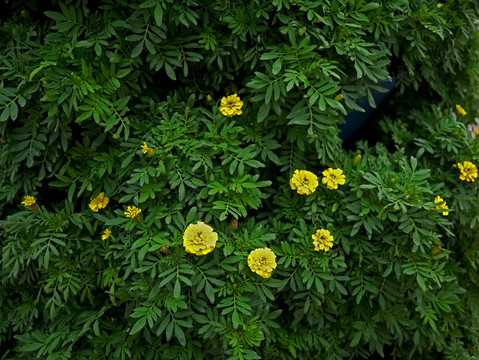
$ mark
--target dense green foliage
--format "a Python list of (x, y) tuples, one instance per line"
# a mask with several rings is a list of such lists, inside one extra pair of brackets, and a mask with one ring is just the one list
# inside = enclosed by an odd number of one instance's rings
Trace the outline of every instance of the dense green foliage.
[[(460, 181), (456, 163), (469, 160), (479, 166), (479, 145), (465, 125), (479, 115), (477, 88), (479, 76), (478, 35), (474, 21), (479, 11), (475, 0), (420, 1), (394, 0), (303, 0), (243, 1), (145, 0), (53, 1), (47, 9), (38, 1), (8, 1), (1, 14), (0, 61), (0, 257), (0, 359), (343, 359), (385, 357), (389, 359), (478, 359), (474, 349), (479, 346), (479, 214), (477, 182)], [(380, 123), (385, 140), (373, 145), (361, 140), (352, 150), (345, 150), (337, 133), (344, 114), (361, 109), (355, 101), (366, 96), (374, 106), (372, 91), (393, 75), (398, 79), (396, 90)], [(182, 236), (188, 224), (198, 221), (209, 223), (220, 236), (214, 251), (201, 257), (185, 252)], [(247, 258), (251, 250), (267, 246), (277, 254), (278, 268), (265, 280), (248, 269)], [(320, 185), (314, 193), (303, 197), (291, 189), (288, 182), (295, 169), (306, 169), (320, 176)], [(244, 102), (242, 115), (225, 118), (217, 108), (222, 97), (237, 92)], [(321, 182), (321, 172), (330, 167), (343, 169), (347, 184), (330, 191)], [(331, 252), (314, 251), (311, 235), (319, 228), (329, 229), (335, 240)], [(88, 203), (102, 191), (110, 200), (105, 209), (93, 213)], [(142, 208), (140, 223), (124, 215), (127, 206)], [(442, 195), (450, 209), (444, 217), (433, 201)], [(36, 197), (38, 212), (20, 203), (27, 194)], [(461, 104), (468, 113), (465, 117), (456, 114), (455, 104)], [(144, 142), (155, 151), (153, 155), (141, 153)], [(101, 240), (107, 227), (113, 235)]]

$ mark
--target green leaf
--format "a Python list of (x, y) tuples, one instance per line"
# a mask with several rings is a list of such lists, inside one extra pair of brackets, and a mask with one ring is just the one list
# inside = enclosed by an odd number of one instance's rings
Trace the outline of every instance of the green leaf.
[(168, 77), (173, 80), (177, 80), (175, 73), (173, 69), (169, 64), (165, 62), (164, 66)]
[(236, 309), (234, 309), (232, 315), (232, 321), (234, 329), (237, 329), (239, 325), (239, 314)]
[(423, 277), (418, 273), (417, 272), (416, 279), (418, 284), (423, 291), (426, 291), (427, 290)]
[(10, 116), (12, 120), (16, 120), (18, 115), (18, 107), (16, 103), (14, 102), (12, 102), (10, 106)]
[(257, 122), (259, 123), (263, 122), (267, 115), (269, 114), (270, 108), (271, 107), (269, 103), (264, 103), (260, 108), (257, 115)]
[(131, 58), (135, 58), (139, 56), (143, 50), (144, 42), (142, 41), (140, 41), (135, 47), (132, 51), (131, 56)]
[(173, 295), (175, 298), (179, 298), (181, 294), (181, 285), (179, 280), (177, 277), (177, 279), (174, 286)]
[(186, 344), (186, 340), (184, 332), (181, 327), (177, 324), (175, 324), (175, 337), (177, 338), (181, 345), (185, 346)]
[(5, 107), (0, 116), (0, 122), (2, 122), (8, 120), (10, 113), (9, 107)]
[(282, 65), (281, 58), (278, 58), (273, 64), (272, 68), (272, 72), (275, 76), (277, 74), (281, 71)]
[(205, 292), (208, 298), (212, 304), (214, 303), (215, 299), (214, 291), (212, 287), (209, 282), (206, 282), (205, 288)]
[(163, 17), (163, 9), (159, 2), (155, 7), (154, 12), (154, 18), (157, 25), (157, 26), (161, 26)]
[(147, 318), (146, 319), (146, 316), (139, 318), (138, 320), (131, 329), (129, 334), (132, 335), (137, 333), (143, 329), (146, 323)]

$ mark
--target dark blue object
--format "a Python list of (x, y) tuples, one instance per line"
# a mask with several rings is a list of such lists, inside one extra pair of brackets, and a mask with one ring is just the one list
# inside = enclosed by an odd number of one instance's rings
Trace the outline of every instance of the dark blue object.
[(378, 83), (378, 85), (389, 90), (385, 92), (380, 92), (373, 90), (371, 92), (376, 104), (376, 108), (372, 108), (369, 104), (368, 100), (366, 96), (358, 100), (357, 104), (365, 110), (365, 112), (354, 111), (343, 117), (347, 122), (341, 125), (340, 123), (338, 127), (340, 131), (339, 136), (342, 140), (347, 140), (353, 136), (366, 122), (373, 114), (377, 109), (381, 103), (385, 100), (388, 95), (394, 88), (396, 83), (396, 79), (394, 75), (392, 75), (392, 80), (388, 82), (382, 82)]

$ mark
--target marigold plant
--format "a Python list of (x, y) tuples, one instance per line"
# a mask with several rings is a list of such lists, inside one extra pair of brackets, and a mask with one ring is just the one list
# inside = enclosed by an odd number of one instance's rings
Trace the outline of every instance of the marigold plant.
[(466, 116), (467, 114), (467, 112), (465, 110), (461, 105), (457, 104), (456, 105), (456, 110), (459, 115)]
[(256, 273), (264, 278), (269, 278), (272, 272), (277, 266), (276, 260), (276, 256), (273, 251), (268, 247), (252, 250), (248, 256), (248, 265), (252, 272)]
[(209, 253), (214, 250), (216, 243), (218, 239), (218, 234), (214, 231), (212, 227), (202, 222), (198, 222), (195, 224), (190, 224), (184, 232), (183, 237), (183, 245), (186, 251), (198, 255), (204, 255)]
[(475, 180), (478, 176), (478, 172), (477, 168), (475, 164), (469, 161), (465, 161), (462, 163), (458, 163), (456, 164), (460, 171), (460, 173), (459, 178), (464, 181), (464, 180), (468, 182), (474, 182)]
[(241, 109), (243, 105), (243, 100), (242, 102), (237, 94), (234, 94), (229, 96), (221, 98), (221, 102), (219, 108), (220, 112), (225, 116), (230, 117), (237, 115), (241, 115), (242, 114), (242, 110)]
[(147, 154), (151, 156), (154, 155), (154, 150), (151, 148), (147, 146), (146, 142), (144, 142), (143, 145), (139, 146), (142, 148), (142, 152), (143, 154)]
[(476, 0), (433, 1), (377, 0), (275, 0), (271, 1), (189, 0), (33, 0), (1, 2), (0, 25), (0, 343), (1, 360), (151, 360), (225, 360), (364, 359), (479, 360), (479, 255), (479, 214), (478, 189), (479, 141), (472, 136), (479, 113), (479, 63), (478, 8)]
[(338, 189), (338, 185), (344, 185), (345, 183), (345, 175), (344, 175), (342, 170), (340, 169), (336, 169), (328, 168), (322, 172), (323, 176), (322, 181), (322, 183), (327, 185), (328, 190), (333, 190)]
[[(434, 203), (441, 203), (440, 205), (436, 206), (436, 209), (442, 210), (442, 209), (446, 210), (449, 209), (446, 203), (442, 197), (438, 196), (436, 196), (435, 200), (434, 198)], [(444, 216), (446, 216), (450, 213), (446, 211), (445, 211), (441, 213)]]
[(296, 190), (298, 194), (305, 195), (309, 195), (313, 193), (316, 189), (318, 185), (318, 177), (313, 173), (309, 171), (305, 170), (300, 170), (296, 169), (292, 177), (289, 182), (292, 190)]
[(106, 208), (107, 205), (109, 201), (109, 199), (110, 198), (106, 197), (104, 192), (100, 192), (98, 196), (91, 200), (90, 204), (89, 205), (90, 209), (94, 212), (98, 212), (101, 209)]
[(330, 234), (330, 231), (323, 229), (318, 229), (315, 234), (312, 235), (313, 240), (314, 250), (318, 251), (320, 250), (324, 250), (324, 252), (327, 252), (332, 248), (333, 244), (333, 239), (334, 241), (333, 235)]

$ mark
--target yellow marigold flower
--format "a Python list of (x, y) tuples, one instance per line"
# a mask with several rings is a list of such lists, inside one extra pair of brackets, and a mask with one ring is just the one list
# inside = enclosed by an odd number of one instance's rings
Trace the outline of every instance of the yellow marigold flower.
[(105, 240), (109, 238), (111, 234), (111, 231), (108, 229), (106, 229), (102, 235), (102, 240)]
[(343, 174), (341, 169), (335, 169), (329, 168), (321, 173), (325, 176), (322, 179), (322, 183), (327, 185), (327, 188), (331, 190), (336, 189), (338, 189), (338, 185), (344, 185), (345, 183), (345, 175)]
[(334, 99), (337, 101), (341, 101), (344, 97), (342, 94), (338, 94)]
[(216, 243), (218, 239), (218, 234), (214, 231), (212, 227), (200, 221), (195, 224), (190, 224), (184, 232), (183, 237), (183, 244), (187, 252), (198, 255), (198, 256), (207, 254), (214, 250)]
[(137, 222), (140, 222), (139, 215), (141, 213), (141, 209), (134, 206), (128, 206), (126, 211), (123, 213), (127, 216), (125, 217), (129, 217), (133, 219)]
[(322, 229), (318, 229), (315, 234), (312, 235), (313, 241), (314, 246), (316, 251), (323, 250), (326, 252), (330, 250), (332, 248), (333, 244), (333, 237), (328, 230)]
[(272, 250), (266, 247), (264, 248), (258, 248), (252, 251), (251, 252), (248, 257), (248, 266), (250, 267), (251, 271), (256, 273), (264, 278), (269, 278), (272, 272), (277, 266), (276, 260), (276, 256)]
[(457, 104), (456, 105), (456, 109), (459, 115), (466, 116), (467, 114), (467, 113), (463, 107), (461, 105)]
[(154, 150), (151, 148), (147, 146), (147, 145), (145, 141), (143, 145), (141, 145), (142, 151), (143, 154), (147, 154), (147, 153), (152, 156), (153, 154), (154, 156)]
[(33, 196), (29, 196), (27, 194), (24, 198), (24, 199), (25, 200), (20, 203), (26, 206), (31, 206), (35, 204), (36, 202), (34, 197)]
[(26, 206), (29, 206), (30, 208), (33, 212), (37, 212), (38, 210), (38, 206), (37, 206), (35, 198), (32, 196), (27, 195), (24, 197), (24, 201), (23, 201), (20, 203)]
[[(442, 197), (438, 196), (437, 195), (433, 203), (440, 203), (444, 202), (443, 204), (436, 206), (436, 209), (449, 209), (446, 203)], [(444, 216), (446, 216), (450, 213), (448, 212), (442, 212), (443, 217)]]
[(225, 116), (230, 117), (234, 116), (235, 115), (239, 115), (243, 114), (241, 109), (243, 105), (243, 101), (241, 101), (237, 94), (234, 94), (227, 97), (224, 97), (221, 99), (221, 103), (219, 107), (220, 112)]
[(102, 192), (96, 197), (97, 198), (92, 199), (89, 205), (89, 206), (93, 212), (97, 212), (101, 209), (106, 207), (109, 201), (109, 198), (103, 195), (106, 193)]
[(476, 180), (474, 179), (478, 177), (478, 171), (476, 165), (471, 162), (467, 161), (462, 162), (464, 163), (457, 163), (457, 167), (459, 167), (461, 173), (459, 177), (462, 181), (463, 180), (474, 182)]
[(296, 190), (298, 194), (305, 195), (309, 195), (313, 193), (316, 189), (319, 183), (318, 178), (315, 174), (309, 171), (305, 170), (300, 170), (296, 169), (290, 181), (290, 186), (292, 190)]

